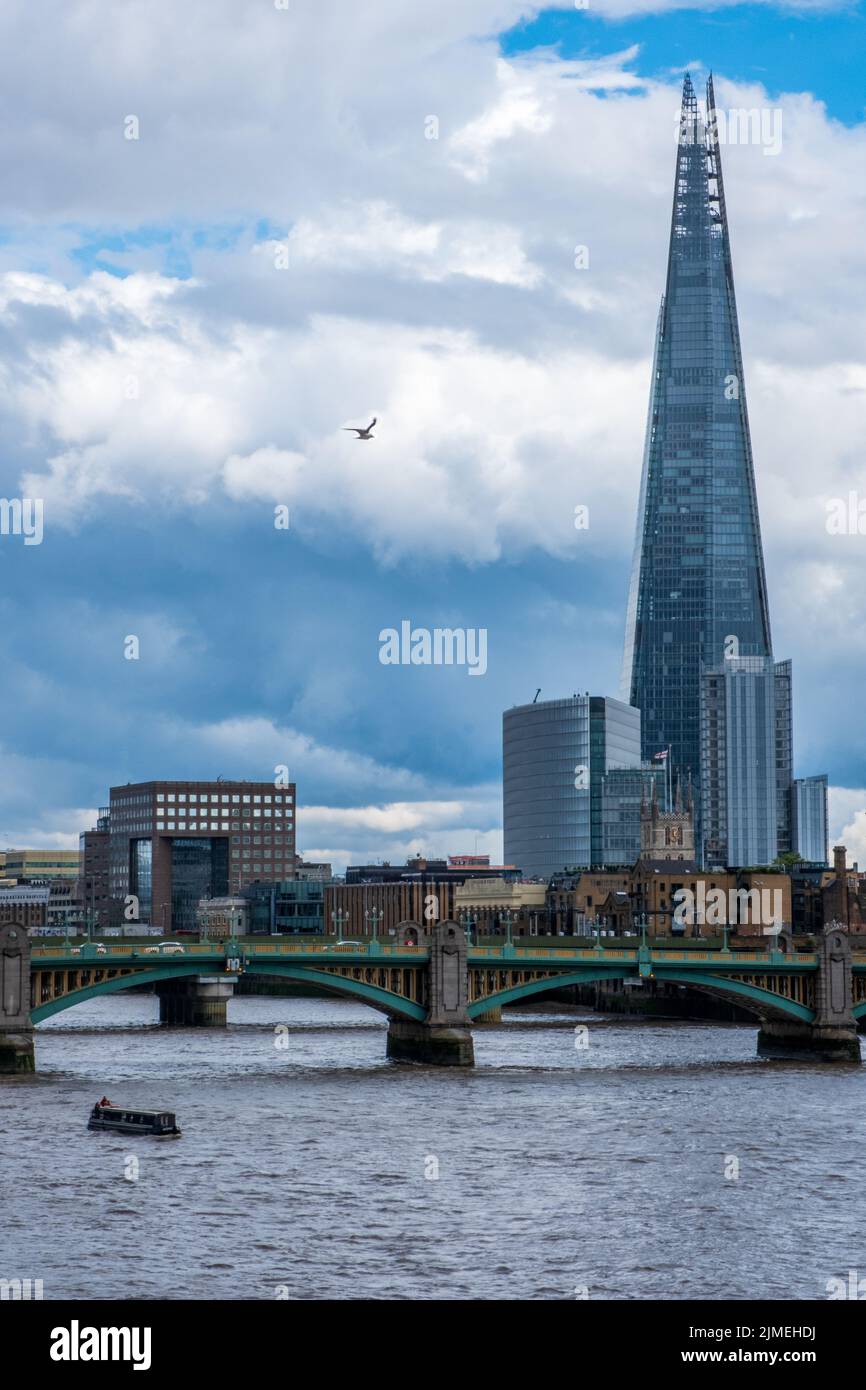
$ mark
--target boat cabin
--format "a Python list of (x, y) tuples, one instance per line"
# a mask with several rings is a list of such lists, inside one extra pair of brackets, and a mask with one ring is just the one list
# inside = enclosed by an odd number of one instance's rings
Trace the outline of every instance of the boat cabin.
[(178, 1136), (181, 1132), (176, 1123), (175, 1113), (159, 1110), (130, 1109), (115, 1105), (104, 1098), (92, 1108), (88, 1124), (89, 1129), (110, 1130), (126, 1134), (160, 1135)]

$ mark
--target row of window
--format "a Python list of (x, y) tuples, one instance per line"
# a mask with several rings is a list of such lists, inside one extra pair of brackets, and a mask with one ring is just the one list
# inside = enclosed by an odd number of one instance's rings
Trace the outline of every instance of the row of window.
[(257, 836), (252, 837), (248, 836), (239, 837), (235, 834), (232, 838), (232, 844), (257, 845), (283, 844), (290, 845), (292, 842), (292, 836), (286, 836), (281, 839), (277, 836), (273, 837), (267, 836), (263, 837)]
[[(170, 821), (156, 822), (157, 831), (164, 830), (195, 831), (205, 831), (209, 830), (216, 831), (241, 830), (241, 822), (222, 822), (188, 821), (184, 820), (175, 822)], [(274, 829), (292, 829), (292, 817), (287, 817), (284, 822), (278, 814), (274, 819)]]
[(281, 859), (284, 856), (289, 863), (292, 859), (292, 855), (278, 849), (272, 851), (266, 848), (253, 850), (245, 849), (241, 851), (234, 849), (230, 852), (233, 860), (238, 858), (249, 859), (257, 856), (262, 859), (271, 858)]
[(293, 796), (290, 792), (273, 795), (254, 795), (246, 794), (242, 795), (214, 794), (156, 794), (156, 802), (200, 802), (242, 804), (271, 804), (272, 802), (291, 801)]

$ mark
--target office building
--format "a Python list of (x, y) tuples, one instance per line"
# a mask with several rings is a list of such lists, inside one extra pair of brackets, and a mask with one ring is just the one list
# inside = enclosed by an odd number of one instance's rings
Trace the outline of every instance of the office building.
[(792, 671), (791, 660), (775, 662), (775, 758), (777, 837), (777, 851), (779, 855), (790, 853), (793, 847), (792, 806), (793, 758)]
[(111, 897), (126, 903), (130, 896), (137, 903), (140, 922), (150, 923), (168, 933), (195, 929), (198, 904), (204, 898), (235, 896), (253, 880), (274, 881), (292, 877), (295, 860), (295, 785), (275, 787), (272, 782), (216, 781), (154, 781), (111, 788), (110, 797), (109, 889)]
[(701, 695), (701, 771), (703, 863), (709, 866), (747, 867), (772, 864), (777, 856), (778, 823), (776, 801), (776, 677), (772, 662), (759, 656), (730, 659), (703, 673)]
[(248, 929), (251, 934), (264, 933), (281, 935), (302, 933), (321, 934), (325, 931), (324, 914), (325, 881), (309, 877), (275, 883), (255, 883), (244, 889), (242, 894), (248, 909)]
[(51, 890), (49, 886), (37, 886), (24, 885), (0, 888), (0, 925), (13, 924), (18, 925), (30, 932), (41, 933), (48, 926), (48, 910)]
[(4, 877), (21, 885), (43, 885), (58, 881), (75, 882), (79, 874), (79, 852), (75, 850), (58, 850), (8, 849), (5, 854)]
[[(666, 286), (658, 319), (632, 575), (627, 614), (622, 695), (641, 711), (643, 756), (671, 746), (672, 774), (694, 781), (699, 843), (717, 840), (721, 822), (736, 863), (760, 849), (759, 859), (772, 860), (786, 824), (776, 825), (776, 764), (762, 750), (757, 767), (744, 787), (741, 760), (736, 763), (724, 822), (719, 806), (708, 808), (709, 827), (701, 828), (704, 789), (715, 787), (722, 797), (727, 774), (719, 765), (704, 771), (701, 712), (703, 677), (729, 659), (759, 660), (772, 672), (770, 623), (712, 78), (707, 85), (705, 121), (689, 76), (684, 80)], [(780, 711), (780, 780), (785, 778), (785, 718), (790, 719), (790, 672), (788, 668), (787, 713)], [(774, 819), (772, 845), (767, 839), (767, 817), (771, 809)], [(775, 749), (775, 711), (770, 708), (771, 750)], [(754, 720), (758, 686), (752, 686)], [(760, 683), (762, 710), (768, 693)]]
[(96, 827), (79, 835), (79, 865), (78, 896), (82, 902), (85, 919), (96, 930), (119, 924), (122, 919), (121, 903), (111, 897), (109, 882), (109, 808), (100, 808)]
[(571, 865), (588, 866), (602, 857), (603, 774), (613, 767), (640, 767), (640, 712), (627, 704), (586, 694), (514, 707), (503, 714), (503, 801), (504, 857), (507, 862), (519, 864), (526, 877), (547, 878)]
[(586, 694), (514, 707), (503, 714), (503, 799), (504, 855), (507, 862), (519, 864), (526, 877), (547, 878), (570, 867), (634, 862), (640, 847), (640, 802), (653, 782), (663, 785), (664, 773), (660, 765), (641, 765), (641, 711), (617, 700)]
[(825, 774), (794, 780), (791, 789), (792, 848), (803, 860), (817, 864), (826, 864), (828, 856), (828, 778)]

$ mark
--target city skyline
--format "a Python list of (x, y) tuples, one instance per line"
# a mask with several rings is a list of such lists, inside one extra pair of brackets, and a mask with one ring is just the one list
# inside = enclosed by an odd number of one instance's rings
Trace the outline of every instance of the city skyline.
[[(828, 533), (825, 504), (856, 489), (863, 431), (855, 284), (865, 275), (853, 175), (862, 141), (851, 92), (834, 90), (819, 41), (812, 60), (781, 51), (777, 68), (716, 55), (710, 28), (686, 29), (701, 51), (669, 44), (664, 64), (649, 33), (671, 34), (678, 20), (564, 14), (478, 42), (488, 6), (445, 17), (435, 45), (456, 44), (467, 66), (461, 82), (397, 88), (385, 110), (349, 76), (344, 98), (358, 111), (367, 140), (362, 193), (339, 161), (349, 153), (329, 134), (330, 183), (307, 180), (303, 205), (253, 166), (238, 179), (237, 206), (216, 203), (202, 181), (155, 178), (166, 131), (148, 113), (146, 73), (137, 143), (122, 134), (130, 101), (96, 73), (96, 130), (118, 109), (116, 176), (103, 196), (79, 166), (80, 201), (48, 152), (36, 159), (28, 215), (8, 224), (0, 250), (9, 338), (3, 495), (45, 496), (45, 537), (38, 547), (3, 538), (9, 664), (4, 688), (0, 844), (74, 847), (112, 784), (151, 778), (259, 778), (285, 763), (299, 791), (298, 851), (333, 862), (479, 849), (501, 859), (499, 721), (502, 708), (585, 689), (616, 693), (659, 273), (667, 229), (680, 74), (714, 65), (719, 106), (783, 112), (781, 150), (735, 144), (724, 152), (741, 324), (748, 345), (750, 410), (777, 651), (795, 663), (796, 777), (830, 771), (831, 841), (845, 839), (852, 858), (866, 859), (866, 750), (845, 716), (859, 674), (861, 536)], [(379, 663), (377, 634), (409, 617), (420, 626), (486, 629), (489, 659), (483, 680), (442, 668), (392, 669)], [(342, 427), (377, 415), (376, 437), (360, 450)], [(392, 34), (417, 86), (423, 54)], [(273, 529), (273, 507), (285, 501), (292, 514), (287, 533)], [(290, 255), (283, 280), (271, 253), (285, 239)], [(138, 663), (123, 658), (128, 634), (142, 639)], [(820, 36), (822, 16), (797, 19), (798, 30)], [(644, 47), (616, 46), (633, 21)], [(576, 506), (589, 506), (589, 528), (574, 528)], [(285, 94), (282, 123), (292, 125), (295, 95)], [(593, 42), (575, 57), (585, 19)], [(136, 376), (140, 405), (124, 393)]]
[[(273, 1335), (306, 1306), (586, 1303), (602, 1349), (627, 1371), (709, 1364), (847, 1365), (853, 1322), (821, 1306), (866, 1298), (858, 1236), (866, 989), (866, 730), (852, 716), (866, 671), (866, 366), (862, 321), (866, 292), (866, 0), (383, 0), (355, 7), (342, 0), (66, 0), (45, 13), (23, 0), (0, 4), (0, 625), (0, 1126), (12, 1178), (0, 1291), (38, 1358), (208, 1375), (225, 1339), (189, 1336), (189, 1308), (211, 1306)], [(625, 1312), (638, 1331), (624, 1352), (609, 1335)], [(768, 1326), (767, 1306), (798, 1315)]]

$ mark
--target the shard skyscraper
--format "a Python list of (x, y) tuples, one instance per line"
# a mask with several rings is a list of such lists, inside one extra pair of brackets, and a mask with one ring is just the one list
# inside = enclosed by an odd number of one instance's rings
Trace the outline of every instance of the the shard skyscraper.
[[(767, 862), (777, 851), (766, 835), (777, 814), (777, 743), (768, 694), (773, 668), (768, 606), (712, 79), (707, 84), (705, 120), (689, 76), (684, 79), (666, 285), (658, 320), (634, 558), (627, 617), (622, 696), (642, 711), (642, 752), (649, 759), (669, 747), (674, 776), (692, 777), (699, 823), (696, 843), (704, 843), (709, 860), (734, 862), (731, 843), (736, 840), (740, 861)], [(707, 714), (707, 678), (714, 677)]]

